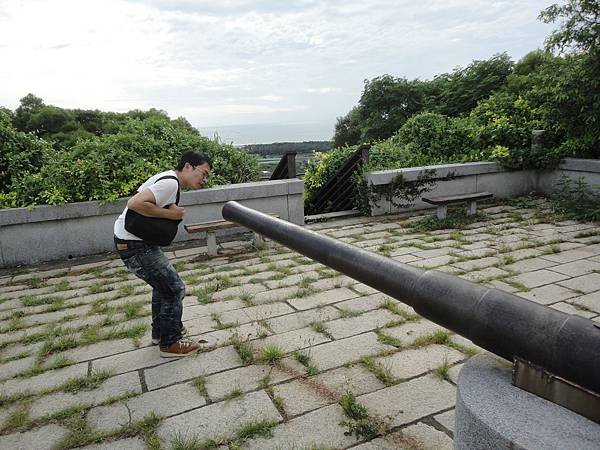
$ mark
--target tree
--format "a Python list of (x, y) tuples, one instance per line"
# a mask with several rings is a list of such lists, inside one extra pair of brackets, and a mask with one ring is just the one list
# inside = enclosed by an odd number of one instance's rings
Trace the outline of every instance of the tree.
[(45, 106), (42, 99), (38, 97), (33, 94), (29, 93), (24, 97), (20, 99), (20, 106), (16, 109), (15, 113), (14, 124), (18, 131), (31, 131), (27, 126), (31, 116)]
[(360, 115), (359, 107), (355, 106), (344, 116), (337, 118), (333, 139), (333, 148), (341, 147), (351, 145), (355, 145), (359, 143), (361, 138)]
[(403, 125), (410, 116), (421, 111), (424, 98), (423, 82), (416, 80), (410, 81), (404, 78), (395, 78), (388, 74), (369, 80), (365, 80), (364, 90), (359, 102), (359, 118), (361, 129), (361, 141), (375, 141), (389, 138)]
[(467, 115), (476, 106), (478, 101), (486, 98), (495, 91), (502, 88), (506, 83), (507, 78), (512, 72), (514, 63), (506, 53), (502, 53), (487, 60), (475, 60), (465, 68), (458, 68), (449, 74), (442, 74), (435, 77), (432, 83), (437, 90), (434, 94), (432, 108), (433, 110), (449, 116)]
[(541, 12), (538, 18), (546, 23), (550, 23), (554, 22), (560, 18), (564, 19), (564, 23), (547, 38), (546, 43), (548, 49), (563, 52), (570, 49), (578, 53), (594, 53), (597, 57), (600, 52), (600, 2), (597, 0), (567, 0), (564, 5), (553, 4)]

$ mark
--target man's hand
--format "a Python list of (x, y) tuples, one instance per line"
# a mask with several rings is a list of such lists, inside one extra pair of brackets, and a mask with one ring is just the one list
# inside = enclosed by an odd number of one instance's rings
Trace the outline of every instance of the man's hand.
[(185, 213), (185, 209), (175, 204), (170, 204), (168, 210), (172, 216), (171, 219), (174, 220), (179, 220), (183, 219)]
[(128, 208), (133, 210), (145, 216), (150, 217), (164, 218), (172, 220), (179, 220), (183, 218), (185, 211), (184, 209), (174, 204), (169, 205), (169, 208), (162, 208), (156, 205), (156, 201), (151, 190), (146, 188), (129, 199), (127, 204)]

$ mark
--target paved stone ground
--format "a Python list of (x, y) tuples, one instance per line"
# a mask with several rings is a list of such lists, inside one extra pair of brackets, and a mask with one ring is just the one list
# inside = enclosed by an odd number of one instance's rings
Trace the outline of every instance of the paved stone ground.
[[(0, 278), (0, 449), (39, 449), (82, 447), (92, 449), (191, 448), (248, 449), (435, 449), (452, 448), (457, 373), (466, 359), (479, 350), (468, 341), (414, 314), (411, 308), (347, 277), (273, 243), (258, 253), (242, 242), (229, 243), (218, 258), (206, 259), (203, 247), (175, 251), (169, 255), (188, 286), (183, 319), (191, 335), (210, 341), (199, 355), (179, 360), (163, 360), (149, 343), (149, 288), (126, 272), (118, 258), (45, 271), (35, 268)], [(405, 263), (439, 270), (502, 289), (556, 309), (600, 321), (600, 225), (554, 219), (540, 202), (535, 209), (502, 205), (485, 208), (486, 219), (463, 228), (418, 232), (405, 225), (417, 218), (352, 218), (309, 225), (313, 230)]]

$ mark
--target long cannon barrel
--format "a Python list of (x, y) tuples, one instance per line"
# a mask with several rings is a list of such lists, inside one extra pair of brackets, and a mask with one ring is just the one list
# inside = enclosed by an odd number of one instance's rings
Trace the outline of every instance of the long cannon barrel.
[(554, 374), (600, 394), (600, 324), (575, 315), (570, 315), (505, 292), (473, 283), (439, 271), (416, 268), (358, 248), (243, 206), (231, 200), (223, 207), (222, 214), (225, 219), (239, 224), (299, 252), (409, 305), (420, 315), (469, 339), (477, 345), (512, 362), (516, 356), (540, 366)]

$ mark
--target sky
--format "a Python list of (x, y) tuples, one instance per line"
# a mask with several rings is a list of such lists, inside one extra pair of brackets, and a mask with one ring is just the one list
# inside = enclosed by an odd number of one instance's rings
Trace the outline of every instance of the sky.
[(365, 81), (387, 73), (396, 77), (426, 79), (505, 51), (515, 60), (538, 47), (557, 25), (538, 22), (538, 13), (554, 1), (546, 0), (241, 0), (0, 0), (0, 105), (14, 110), (23, 96), (32, 92), (46, 103), (62, 107), (122, 112), (134, 109), (162, 108), (173, 118), (183, 116), (201, 130), (232, 129), (236, 126), (304, 125), (332, 132), (337, 117), (345, 115), (359, 100)]

